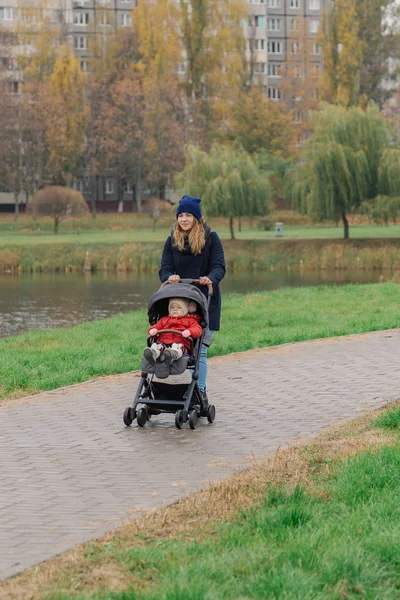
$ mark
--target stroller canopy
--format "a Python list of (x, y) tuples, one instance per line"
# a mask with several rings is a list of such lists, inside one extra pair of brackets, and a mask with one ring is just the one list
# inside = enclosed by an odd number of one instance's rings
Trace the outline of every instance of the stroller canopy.
[(183, 298), (187, 300), (196, 302), (197, 306), (197, 313), (201, 319), (200, 323), (203, 328), (208, 327), (208, 301), (206, 297), (194, 283), (189, 283), (185, 280), (178, 283), (165, 284), (160, 287), (159, 290), (152, 295), (148, 302), (148, 319), (151, 326), (164, 316), (168, 315), (168, 304), (170, 298)]

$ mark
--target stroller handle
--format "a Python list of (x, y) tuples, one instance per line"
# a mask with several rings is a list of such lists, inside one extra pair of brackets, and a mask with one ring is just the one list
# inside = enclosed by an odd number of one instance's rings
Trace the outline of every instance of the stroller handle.
[[(198, 279), (180, 279), (180, 281), (176, 282), (171, 282), (167, 280), (161, 285), (164, 286), (171, 283), (177, 284), (175, 283), (195, 284), (200, 284), (200, 280)], [(207, 284), (209, 297), (211, 297), (213, 293), (213, 286), (211, 282), (208, 286)]]

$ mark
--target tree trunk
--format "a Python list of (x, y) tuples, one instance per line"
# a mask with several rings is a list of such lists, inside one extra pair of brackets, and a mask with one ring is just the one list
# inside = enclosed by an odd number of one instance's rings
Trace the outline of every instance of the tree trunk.
[(95, 219), (97, 218), (96, 206), (98, 190), (97, 187), (98, 187), (97, 180), (97, 176), (93, 176), (91, 179), (91, 183), (90, 187), (91, 187), (90, 201), (92, 218)]
[(54, 234), (57, 234), (58, 232), (59, 223), (59, 219), (60, 218), (56, 217), (54, 219)]
[(349, 225), (347, 217), (345, 211), (342, 211), (341, 215), (344, 227), (344, 239), (349, 239)]
[(140, 176), (139, 174), (136, 178), (135, 191), (136, 199), (136, 203), (137, 213), (140, 214), (141, 212), (141, 203), (140, 184)]
[(101, 176), (102, 186), (102, 207), (103, 213), (106, 213), (106, 180), (104, 176)]
[(123, 213), (124, 203), (123, 196), (123, 192), (122, 187), (121, 180), (118, 176), (117, 181), (117, 198), (118, 206), (117, 211), (119, 214)]
[(14, 220), (17, 220), (19, 216), (19, 193), (16, 191), (14, 191), (14, 199), (15, 205), (14, 216)]
[(229, 218), (229, 225), (231, 237), (232, 240), (236, 239), (235, 238), (233, 224), (233, 218), (231, 215)]
[(238, 222), (238, 231), (241, 232), (242, 230), (242, 226), (241, 217), (239, 217)]

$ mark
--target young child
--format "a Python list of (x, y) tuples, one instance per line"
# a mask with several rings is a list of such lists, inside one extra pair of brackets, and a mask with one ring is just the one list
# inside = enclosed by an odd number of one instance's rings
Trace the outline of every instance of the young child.
[(162, 333), (152, 345), (144, 350), (144, 356), (150, 364), (154, 365), (162, 355), (164, 358), (165, 364), (169, 367), (172, 362), (181, 358), (183, 354), (187, 354), (190, 349), (190, 342), (187, 338), (199, 338), (202, 333), (202, 329), (199, 323), (200, 318), (197, 314), (193, 314), (196, 309), (196, 304), (188, 301), (182, 298), (171, 298), (169, 301), (168, 310), (169, 314), (161, 319), (154, 325), (149, 328), (149, 335), (154, 337), (160, 329), (174, 329), (182, 332), (182, 335), (175, 333)]

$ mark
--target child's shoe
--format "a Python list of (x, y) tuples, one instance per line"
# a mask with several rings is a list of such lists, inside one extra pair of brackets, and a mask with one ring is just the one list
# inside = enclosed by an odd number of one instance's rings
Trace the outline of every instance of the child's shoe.
[(143, 355), (149, 363), (150, 365), (154, 365), (156, 364), (157, 354), (156, 350), (152, 348), (146, 347), (143, 353)]
[(177, 351), (170, 348), (168, 348), (164, 351), (163, 355), (164, 355), (165, 364), (169, 367), (173, 361), (177, 360), (179, 358), (179, 354)]

